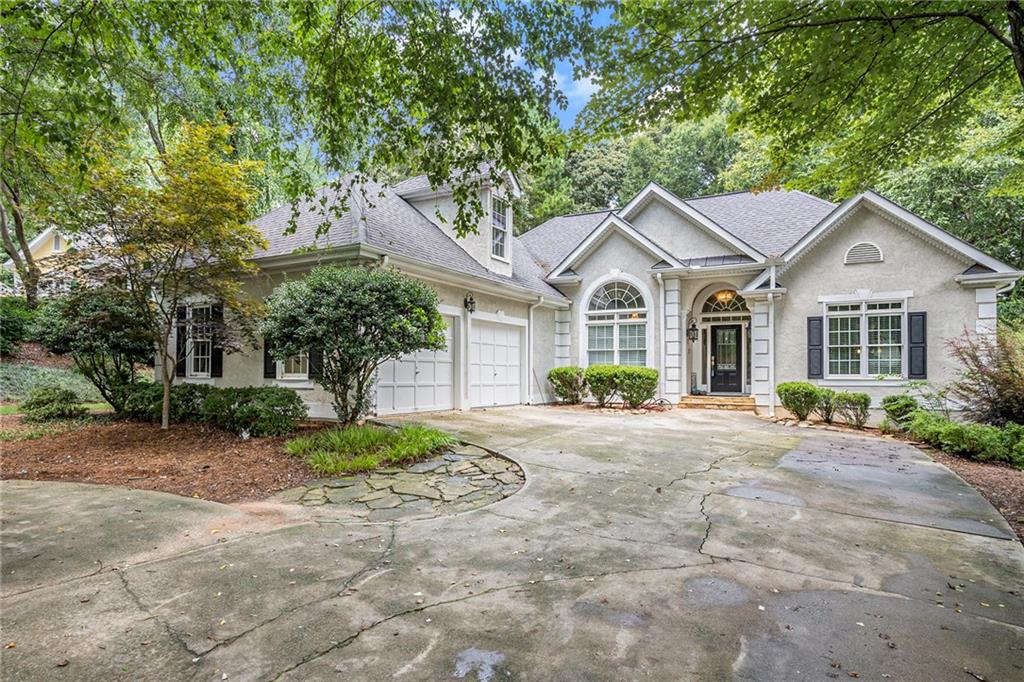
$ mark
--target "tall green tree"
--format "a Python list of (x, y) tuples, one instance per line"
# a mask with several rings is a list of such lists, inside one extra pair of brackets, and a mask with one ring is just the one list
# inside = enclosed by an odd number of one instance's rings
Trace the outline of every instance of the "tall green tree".
[[(241, 284), (258, 270), (251, 260), (256, 249), (265, 246), (265, 238), (248, 222), (253, 191), (251, 176), (259, 170), (256, 162), (234, 159), (229, 141), (232, 128), (223, 124), (186, 125), (168, 144), (165, 152), (140, 159), (108, 149), (107, 159), (92, 166), (83, 190), (65, 219), (81, 233), (78, 257), (87, 264), (82, 271), (92, 278), (118, 287), (130, 295), (142, 324), (154, 340), (163, 388), (162, 428), (169, 427), (170, 391), (177, 363), (186, 359), (187, 348), (176, 343), (176, 334), (210, 334), (215, 345), (229, 352), (254, 341), (258, 304), (243, 292)], [(200, 321), (182, 319), (178, 311), (192, 301), (217, 305), (224, 314)]]
[[(740, 105), (730, 120), (769, 139), (770, 179), (785, 179), (795, 186), (833, 184), (846, 196), (875, 181), (881, 173), (926, 158), (950, 153), (956, 132), (980, 110), (997, 106), (1016, 110), (1015, 120), (989, 150), (1011, 152), (1020, 160), (1024, 127), (1024, 12), (1018, 0), (1000, 3), (971, 0), (844, 2), (833, 0), (770, 0), (738, 3), (725, 0), (683, 4), (666, 0), (626, 0), (615, 5), (613, 20), (604, 31), (589, 67), (601, 88), (585, 109), (582, 121), (587, 130), (607, 137), (653, 125), (670, 115), (696, 119), (713, 112), (724, 95), (736, 95)], [(810, 150), (823, 155), (813, 174), (797, 176), (792, 170)], [(1004, 190), (1024, 194), (1024, 173), (1018, 164), (1003, 182)]]

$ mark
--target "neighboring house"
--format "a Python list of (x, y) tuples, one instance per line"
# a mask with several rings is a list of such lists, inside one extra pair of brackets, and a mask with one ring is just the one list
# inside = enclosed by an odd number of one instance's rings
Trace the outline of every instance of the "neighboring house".
[[(66, 280), (62, 278), (52, 278), (47, 276), (56, 268), (59, 257), (65, 254), (71, 246), (70, 240), (64, 235), (56, 231), (54, 227), (47, 227), (28, 243), (28, 247), (31, 254), (42, 274), (39, 284), (39, 295), (43, 297), (55, 295), (65, 292), (66, 286)], [(8, 259), (1, 266), (13, 273), (14, 281), (10, 290), (11, 294), (20, 295), (24, 293), (21, 279), (12, 260)]]
[[(317, 263), (378, 263), (422, 280), (437, 291), (448, 327), (448, 349), (416, 353), (381, 367), (376, 390), (377, 414), (553, 401), (546, 374), (554, 366), (606, 363), (650, 366), (660, 370), (659, 396), (673, 402), (693, 392), (750, 397), (760, 410), (775, 411), (774, 388), (782, 381), (805, 380), (839, 389), (868, 391), (876, 401), (914, 379), (948, 381), (958, 371), (944, 349), (946, 341), (965, 332), (993, 333), (997, 295), (1023, 275), (872, 191), (837, 205), (797, 191), (746, 192), (682, 199), (652, 182), (623, 208), (554, 218), (516, 239), (510, 200), (520, 193), (514, 176), (501, 187), (486, 187), (479, 196), (486, 210), (478, 233), (459, 239), (438, 215), (451, 219), (455, 209), (449, 189), (433, 190), (423, 176), (390, 187), (368, 186), (372, 206), (360, 200), (317, 238), (321, 216), (301, 206), (295, 232), (288, 231), (291, 206), (279, 208), (254, 221), (270, 242), (255, 258), (263, 273), (248, 285), (253, 296), (265, 297), (284, 279), (298, 277)], [(299, 389), (314, 416), (331, 417), (330, 398), (308, 377), (317, 369), (317, 353), (278, 363), (265, 353), (223, 355), (209, 336), (179, 340), (186, 357), (177, 370), (185, 380), (230, 385), (278, 384)], [(218, 314), (217, 307), (198, 306), (179, 311), (186, 319)]]

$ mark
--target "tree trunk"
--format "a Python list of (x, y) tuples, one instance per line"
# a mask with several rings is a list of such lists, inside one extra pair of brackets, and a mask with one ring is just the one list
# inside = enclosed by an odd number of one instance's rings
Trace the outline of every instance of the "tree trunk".
[(0, 205), (0, 237), (5, 251), (14, 264), (25, 291), (26, 302), (31, 309), (38, 305), (38, 284), (41, 277), (41, 272), (29, 248), (29, 243), (25, 234), (24, 215), (20, 202), (20, 192), (17, 186), (12, 184), (5, 177), (2, 182), (3, 196), (9, 204), (13, 221), (14, 233), (17, 243), (12, 239), (7, 219), (6, 209)]
[(169, 427), (170, 421), (170, 410), (171, 388), (173, 378), (174, 366), (168, 362), (168, 355), (164, 353), (162, 378), (163, 390), (163, 396), (161, 416), (161, 429), (166, 431)]
[(1012, 47), (1011, 52), (1016, 70), (1022, 86), (1024, 88), (1024, 8), (1019, 0), (1008, 0), (1007, 9), (1009, 24), (1009, 36)]

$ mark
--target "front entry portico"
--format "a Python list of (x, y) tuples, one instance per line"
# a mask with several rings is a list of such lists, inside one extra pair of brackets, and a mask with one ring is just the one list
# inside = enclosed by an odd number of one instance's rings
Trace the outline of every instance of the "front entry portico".
[(697, 322), (700, 332), (694, 346), (694, 385), (697, 389), (712, 394), (749, 395), (750, 373), (749, 365), (750, 353), (750, 313), (743, 298), (733, 289), (722, 289), (713, 293), (704, 300), (699, 312)]

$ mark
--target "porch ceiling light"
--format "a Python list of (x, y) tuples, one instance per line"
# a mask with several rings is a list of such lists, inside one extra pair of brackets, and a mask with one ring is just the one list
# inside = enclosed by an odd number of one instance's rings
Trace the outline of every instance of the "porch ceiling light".
[(692, 342), (694, 342), (698, 339), (699, 331), (695, 321), (691, 321), (691, 323), (686, 333), (687, 339)]
[(719, 303), (726, 304), (730, 302), (736, 296), (736, 292), (733, 290), (723, 290), (718, 292), (715, 296)]

